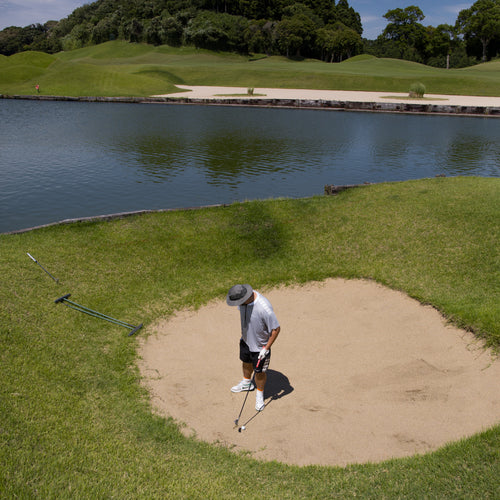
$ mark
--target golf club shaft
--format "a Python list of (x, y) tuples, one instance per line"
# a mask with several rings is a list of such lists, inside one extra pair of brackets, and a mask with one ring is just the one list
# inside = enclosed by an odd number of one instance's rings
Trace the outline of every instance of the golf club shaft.
[(35, 258), (29, 253), (26, 254), (37, 264), (57, 283), (60, 281), (56, 278), (46, 269), (38, 262), (36, 258)]
[(250, 391), (251, 384), (253, 383), (253, 377), (251, 380), (249, 389), (246, 391), (246, 395), (245, 396), (244, 401), (240, 410), (240, 412), (237, 419), (235, 421), (235, 425), (238, 426), (244, 407), (246, 403), (247, 398)]
[[(239, 414), (237, 419), (235, 421), (235, 425), (237, 426), (241, 417), (246, 401), (248, 397), (248, 393), (250, 392), (250, 388), (253, 382), (254, 386), (255, 384), (255, 370), (251, 378), (249, 390), (247, 391), (246, 392), (245, 398)], [(259, 359), (256, 365), (256, 368), (258, 368), (261, 360)]]

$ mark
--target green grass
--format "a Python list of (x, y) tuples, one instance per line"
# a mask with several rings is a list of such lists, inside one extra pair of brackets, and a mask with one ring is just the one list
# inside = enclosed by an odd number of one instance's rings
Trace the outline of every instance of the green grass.
[[(278, 56), (268, 57), (257, 55), (249, 57), (226, 53), (217, 53), (190, 47), (176, 48), (164, 46), (159, 47), (115, 41), (54, 55), (35, 52), (18, 54), (0, 58), (0, 94), (33, 94), (35, 84), (40, 84), (41, 93), (51, 95), (86, 96), (92, 95), (113, 96), (142, 96), (175, 92), (175, 84), (264, 87), (407, 92), (411, 84), (417, 81), (424, 83), (428, 93), (496, 96), (500, 96), (500, 60), (468, 68), (447, 70), (429, 67), (412, 62), (392, 59), (380, 59), (366, 55), (358, 56), (336, 65), (313, 60), (294, 61)], [(37, 68), (36, 73), (29, 68)]]
[(50, 66), (53, 62), (57, 60), (55, 56), (40, 52), (21, 52), (13, 55), (9, 57), (4, 57), (0, 59), (0, 64), (8, 66), (16, 66), (20, 65), (31, 66), (46, 68)]
[[(343, 192), (335, 197), (321, 196), (296, 200), (281, 199), (232, 204), (228, 207), (142, 215), (111, 222), (89, 222), (51, 227), (16, 235), (0, 235), (0, 379), (0, 497), (5, 498), (261, 498), (264, 491), (268, 498), (497, 498), (500, 490), (500, 425), (424, 456), (342, 468), (311, 466), (301, 468), (273, 462), (265, 463), (231, 453), (222, 447), (184, 438), (172, 420), (153, 415), (136, 366), (138, 337), (129, 338), (125, 329), (55, 304), (53, 300), (69, 292), (76, 302), (133, 323), (146, 323), (138, 338), (148, 334), (151, 323), (184, 307), (198, 307), (212, 299), (224, 300), (227, 289), (236, 282), (248, 282), (259, 288), (336, 277), (373, 279), (436, 307), (456, 324), (470, 329), (497, 349), (500, 345), (500, 178), (439, 178), (374, 185)], [(61, 283), (57, 286), (25, 253), (34, 255)]]

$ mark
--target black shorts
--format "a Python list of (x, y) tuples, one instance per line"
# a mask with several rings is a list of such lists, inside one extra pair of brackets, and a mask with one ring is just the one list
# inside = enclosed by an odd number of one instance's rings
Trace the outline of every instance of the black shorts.
[(271, 354), (270, 350), (266, 357), (260, 361), (259, 366), (257, 366), (259, 352), (251, 352), (248, 346), (243, 339), (240, 339), (240, 360), (245, 363), (250, 363), (253, 365), (255, 373), (266, 372), (268, 368), (270, 361)]

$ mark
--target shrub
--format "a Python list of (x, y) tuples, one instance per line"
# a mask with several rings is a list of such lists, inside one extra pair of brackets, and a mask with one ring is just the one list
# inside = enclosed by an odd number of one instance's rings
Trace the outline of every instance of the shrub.
[(409, 91), (409, 96), (412, 97), (421, 98), (424, 96), (426, 89), (425, 85), (419, 82), (418, 82), (411, 84)]

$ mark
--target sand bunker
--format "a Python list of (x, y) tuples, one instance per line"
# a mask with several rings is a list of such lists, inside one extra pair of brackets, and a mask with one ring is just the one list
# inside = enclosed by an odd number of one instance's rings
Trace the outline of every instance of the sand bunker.
[(297, 464), (347, 465), (424, 453), (492, 426), (500, 421), (500, 364), (471, 334), (448, 325), (437, 311), (406, 296), (369, 281), (332, 280), (300, 286), (262, 291), (272, 304), (283, 329), (273, 349), (265, 396), (267, 405), (263, 412), (255, 412), (255, 392), (250, 393), (239, 423), (247, 426), (243, 433), (234, 428), (234, 420), (238, 417), (245, 395), (231, 393), (229, 388), (241, 379), (241, 364), (238, 358), (239, 318), (237, 308), (229, 308), (222, 299), (197, 311), (185, 311), (157, 325), (155, 332), (141, 344), (141, 371), (155, 407), (162, 415), (171, 416), (181, 424), (183, 432), (208, 442), (218, 443), (236, 451), (248, 452), (255, 458)]

